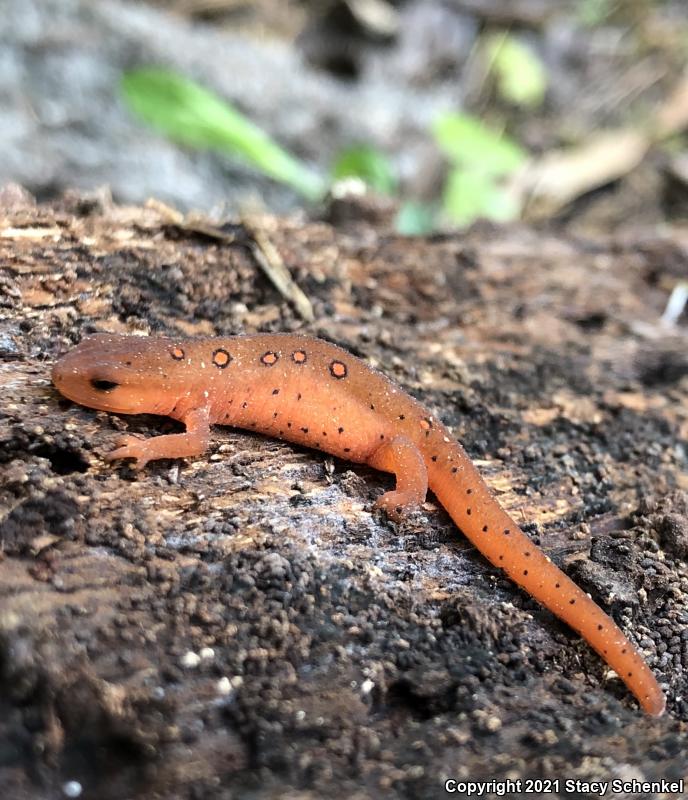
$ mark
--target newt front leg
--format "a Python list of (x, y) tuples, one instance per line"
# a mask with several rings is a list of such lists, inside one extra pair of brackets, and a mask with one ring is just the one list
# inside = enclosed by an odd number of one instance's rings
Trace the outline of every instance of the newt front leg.
[(122, 435), (117, 441), (118, 448), (104, 456), (106, 461), (128, 458), (135, 459), (134, 469), (141, 470), (149, 461), (166, 458), (190, 457), (202, 454), (208, 447), (210, 434), (209, 417), (209, 411), (206, 407), (192, 410), (180, 420), (186, 427), (186, 433), (164, 435), (146, 439), (142, 439), (129, 434)]

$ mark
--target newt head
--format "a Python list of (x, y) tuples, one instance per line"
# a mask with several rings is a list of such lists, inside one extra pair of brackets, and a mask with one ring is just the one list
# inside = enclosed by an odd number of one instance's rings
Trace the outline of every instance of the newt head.
[(168, 414), (176, 399), (186, 393), (184, 370), (175, 369), (175, 352), (183, 352), (173, 340), (155, 337), (137, 337), (112, 334), (97, 334), (85, 338), (78, 346), (63, 356), (54, 364), (51, 376), (54, 384), (61, 394), (77, 403), (100, 410), (129, 414), (147, 413)]

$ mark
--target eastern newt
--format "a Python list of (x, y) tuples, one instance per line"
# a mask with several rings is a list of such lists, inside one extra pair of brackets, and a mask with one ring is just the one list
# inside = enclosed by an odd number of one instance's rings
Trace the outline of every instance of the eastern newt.
[(405, 511), (423, 502), (429, 487), (470, 541), (495, 566), (581, 635), (616, 672), (648, 714), (660, 716), (666, 707), (663, 693), (642, 656), (607, 614), (545, 555), (499, 505), (465, 452), (439, 420), (387, 378), (341, 348), (321, 340), (291, 334), (264, 334), (190, 340), (100, 334), (88, 337), (55, 364), (51, 379), (63, 395), (85, 406), (122, 414), (150, 413), (172, 417), (185, 425), (187, 431), (143, 440), (126, 434), (106, 460), (132, 458), (139, 469), (153, 459), (199, 456), (208, 448), (211, 423), (230, 425), (315, 448), (396, 475), (396, 488), (382, 495), (375, 504), (397, 521)]

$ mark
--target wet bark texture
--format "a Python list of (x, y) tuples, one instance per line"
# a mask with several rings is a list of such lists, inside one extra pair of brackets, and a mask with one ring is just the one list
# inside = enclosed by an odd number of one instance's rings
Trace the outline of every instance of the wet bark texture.
[[(688, 740), (688, 568), (688, 354), (685, 314), (672, 329), (659, 324), (670, 290), (688, 275), (687, 241), (674, 234), (577, 241), (526, 228), (477, 228), (467, 234), (408, 241), (390, 232), (382, 219), (339, 207), (336, 223), (265, 217), (252, 226), (226, 225), (221, 236), (173, 222), (161, 209), (111, 207), (82, 196), (38, 208), (16, 196), (0, 216), (0, 785), (11, 798), (53, 798), (62, 783), (79, 780), (86, 798), (442, 797), (445, 778), (565, 777), (586, 779), (682, 777)], [(373, 500), (392, 484), (389, 477), (313, 452), (239, 431), (216, 428), (208, 455), (189, 461), (151, 463), (141, 474), (101, 459), (121, 430), (150, 435), (175, 429), (170, 420), (102, 414), (62, 400), (48, 380), (51, 362), (88, 332), (101, 330), (196, 335), (295, 330), (331, 338), (381, 368), (453, 428), (504, 505), (557, 563), (604, 607), (640, 646), (668, 693), (668, 714), (650, 721), (590, 648), (482, 559), (432, 499), (398, 527), (373, 510)], [(255, 225), (276, 249), (312, 305), (315, 321), (305, 325), (258, 266)]]

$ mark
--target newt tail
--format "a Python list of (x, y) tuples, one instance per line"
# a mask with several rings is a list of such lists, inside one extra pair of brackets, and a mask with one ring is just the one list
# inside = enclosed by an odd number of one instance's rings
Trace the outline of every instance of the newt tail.
[(649, 715), (660, 716), (666, 707), (663, 692), (641, 655), (607, 614), (554, 564), (499, 505), (459, 443), (426, 409), (392, 382), (343, 349), (322, 340), (287, 334), (267, 334), (191, 340), (101, 334), (88, 338), (54, 365), (52, 376), (57, 389), (67, 397), (86, 406), (123, 414), (152, 413), (173, 417), (186, 425), (186, 432), (143, 440), (125, 435), (107, 459), (133, 458), (140, 469), (153, 459), (199, 456), (208, 448), (211, 424), (232, 425), (311, 447), (394, 474), (397, 487), (376, 501), (394, 520), (424, 501), (429, 486), (465, 535), (490, 562), (581, 635), (616, 672)]
[(516, 583), (580, 635), (620, 677), (647, 713), (658, 717), (665, 711), (665, 697), (653, 674), (638, 651), (608, 615), (538, 548), (496, 501), (461, 446), (456, 443), (452, 445), (452, 462), (462, 464), (466, 489), (457, 492), (446, 469), (431, 475), (429, 485), (457, 525), (482, 554), (495, 566), (501, 569)]

